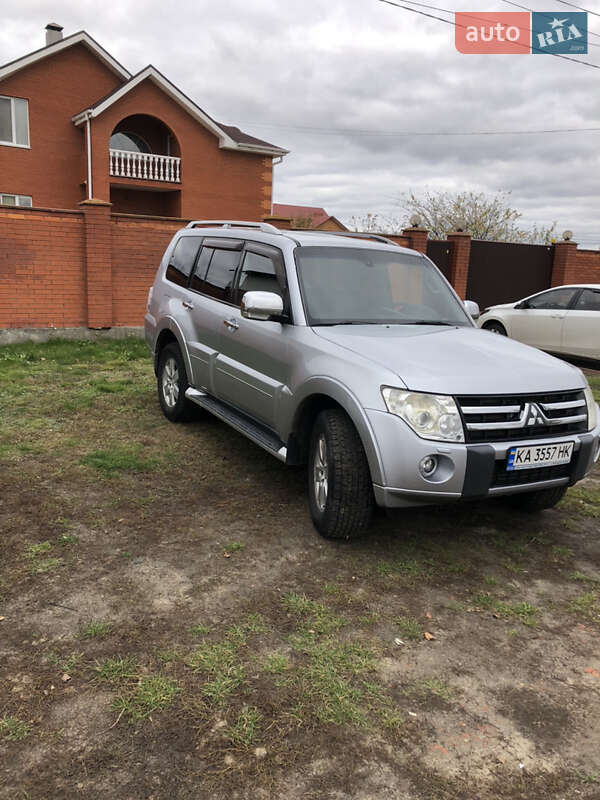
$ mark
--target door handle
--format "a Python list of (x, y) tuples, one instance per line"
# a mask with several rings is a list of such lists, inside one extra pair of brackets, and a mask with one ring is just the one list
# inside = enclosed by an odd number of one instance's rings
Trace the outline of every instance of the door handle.
[(224, 325), (228, 327), (231, 330), (237, 330), (239, 327), (239, 323), (234, 319), (226, 319), (224, 320), (223, 321)]
[(185, 300), (182, 300), (182, 303), (183, 307), (189, 310), (192, 310), (194, 307), (193, 303), (189, 301)]
[(563, 319), (564, 317), (564, 315), (560, 314), (556, 314), (558, 315), (551, 315), (551, 318), (554, 319)]

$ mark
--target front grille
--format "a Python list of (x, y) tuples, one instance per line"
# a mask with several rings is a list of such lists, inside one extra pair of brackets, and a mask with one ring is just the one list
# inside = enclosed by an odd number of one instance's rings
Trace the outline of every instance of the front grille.
[(456, 398), (465, 427), (465, 441), (469, 443), (492, 442), (558, 437), (587, 431), (587, 408), (583, 390), (526, 395), (504, 395), (460, 396)]
[(572, 464), (565, 464), (531, 469), (515, 470), (508, 471), (506, 468), (506, 460), (496, 461), (492, 481), (491, 488), (526, 484), (569, 477), (572, 468)]

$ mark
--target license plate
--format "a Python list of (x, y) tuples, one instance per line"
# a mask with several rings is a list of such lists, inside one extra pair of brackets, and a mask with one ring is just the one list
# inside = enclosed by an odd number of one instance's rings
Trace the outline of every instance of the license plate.
[(572, 456), (574, 446), (574, 442), (563, 442), (549, 445), (514, 447), (509, 450), (507, 465), (507, 470), (510, 471), (522, 469), (532, 469), (542, 467), (555, 466), (570, 463)]

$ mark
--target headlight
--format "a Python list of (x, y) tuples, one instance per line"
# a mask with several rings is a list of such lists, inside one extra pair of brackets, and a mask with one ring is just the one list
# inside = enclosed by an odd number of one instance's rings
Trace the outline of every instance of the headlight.
[(388, 387), (382, 387), (382, 394), (389, 412), (399, 416), (421, 437), (427, 439), (460, 442), (464, 442), (464, 435), (462, 423), (455, 401), (450, 396), (419, 393)]
[(598, 422), (597, 406), (595, 400), (593, 393), (589, 385), (588, 385), (584, 391), (587, 406), (588, 420), (588, 430), (591, 430), (595, 428)]

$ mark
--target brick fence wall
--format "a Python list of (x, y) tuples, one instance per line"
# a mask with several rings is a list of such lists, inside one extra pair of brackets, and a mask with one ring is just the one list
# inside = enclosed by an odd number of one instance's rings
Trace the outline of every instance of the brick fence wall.
[[(110, 205), (96, 201), (85, 201), (77, 211), (0, 207), (0, 328), (46, 328), (136, 326), (142, 325), (147, 293), (164, 250), (174, 233), (188, 221), (180, 219), (112, 214)], [(552, 285), (577, 282), (600, 283), (600, 251), (578, 250), (574, 242), (559, 242), (554, 247)], [(448, 236), (450, 280), (461, 297), (465, 297), (470, 259), (470, 236), (459, 231)], [(400, 235), (390, 236), (401, 245), (426, 252), (427, 231), (410, 227)]]

